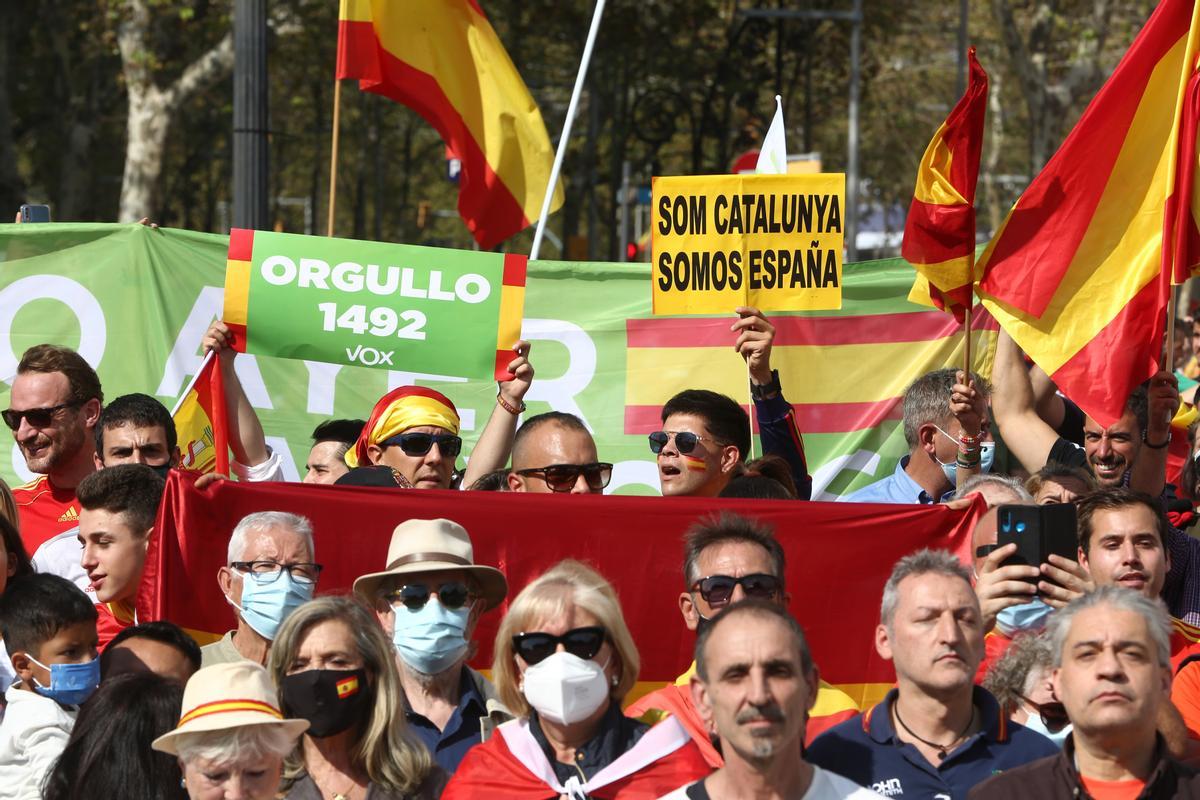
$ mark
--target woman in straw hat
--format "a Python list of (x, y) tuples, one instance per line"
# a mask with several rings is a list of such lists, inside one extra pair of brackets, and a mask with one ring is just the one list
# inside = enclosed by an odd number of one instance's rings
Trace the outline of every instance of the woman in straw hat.
[(286, 720), (278, 707), (275, 690), (265, 670), (253, 662), (243, 661), (216, 665), (199, 670), (190, 678), (184, 691), (181, 717), (176, 728), (153, 741), (153, 749), (177, 756), (184, 775), (184, 785), (191, 800), (217, 800), (230, 794), (245, 800), (268, 800), (276, 796), (285, 755), (294, 749), (296, 740), (310, 725), (304, 720)]
[(284, 776), (285, 797), (291, 800), (432, 800), (439, 797), (446, 778), (423, 745), (412, 736), (405, 722), (403, 696), (392, 646), (369, 610), (351, 598), (333, 596), (315, 599), (296, 610), (282, 625), (272, 645), (269, 668), (278, 687), (283, 713), (312, 723), (298, 748), (287, 760)]
[(443, 800), (467, 800), (480, 797), (539, 800), (561, 796), (615, 799), (658, 797), (682, 783), (706, 776), (711, 770), (688, 734), (672, 716), (652, 728), (621, 713), (622, 701), (637, 679), (640, 660), (613, 587), (593, 569), (578, 561), (564, 560), (533, 581), (516, 597), (499, 629), (494, 648), (493, 676), (501, 701), (520, 718), (501, 724), (488, 740), (469, 751), (444, 792)]

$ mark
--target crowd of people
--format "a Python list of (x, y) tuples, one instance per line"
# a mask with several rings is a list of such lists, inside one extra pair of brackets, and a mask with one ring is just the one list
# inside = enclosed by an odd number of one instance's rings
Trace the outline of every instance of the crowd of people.
[[(0, 494), (0, 798), (372, 798), (735, 798), (1002, 797), (1191, 797), (1200, 789), (1200, 596), (1200, 544), (1165, 513), (1196, 494), (1193, 462), (1178, 487), (1166, 480), (1171, 421), (1183, 403), (1176, 374), (1162, 371), (1131, 395), (1120, 419), (1106, 427), (1083, 413), (1001, 333), (991, 380), (948, 368), (915, 378), (903, 397), (903, 430), (909, 451), (885, 477), (843, 498), (854, 503), (947, 504), (976, 512), (969, 564), (948, 551), (920, 549), (890, 566), (873, 647), (895, 669), (895, 686), (867, 708), (821, 677), (820, 660), (791, 611), (785, 549), (769, 524), (751, 514), (715, 513), (694, 520), (683, 541), (678, 611), (694, 640), (693, 661), (673, 683), (637, 697), (640, 654), (617, 592), (593, 566), (571, 558), (552, 565), (525, 586), (511, 586), (501, 566), (477, 562), (469, 531), (447, 518), (397, 520), (384, 564), (362, 564), (350, 593), (324, 593), (312, 522), (286, 508), (252, 512), (232, 527), (215, 589), (236, 614), (236, 628), (203, 644), (171, 620), (139, 621), (135, 605), (168, 474), (182, 463), (174, 423), (163, 404), (143, 393), (105, 400), (97, 374), (75, 351), (48, 343), (30, 348), (21, 358), (3, 417), (36, 480)], [(363, 419), (326, 420), (314, 430), (303, 481), (407, 490), (603, 493), (613, 474), (581, 419), (558, 411), (526, 417), (524, 399), (535, 377), (529, 343), (518, 342), (489, 419), (462, 470), (461, 420), (452, 399), (427, 387), (401, 386), (385, 394)], [(812, 485), (800, 427), (770, 360), (775, 328), (757, 309), (740, 308), (731, 341), (747, 363), (764, 456), (750, 461), (751, 420), (736, 400), (700, 387), (679, 392), (662, 408), (662, 429), (648, 436), (664, 495), (808, 501)], [(243, 481), (282, 481), (282, 467), (237, 379), (229, 330), (217, 321), (204, 338), (224, 375), (234, 474)], [(1044, 506), (1071, 546), (1029, 560), (1013, 535), (1014, 508)], [(473, 667), (480, 620), (491, 613), (498, 627), (487, 675)]]

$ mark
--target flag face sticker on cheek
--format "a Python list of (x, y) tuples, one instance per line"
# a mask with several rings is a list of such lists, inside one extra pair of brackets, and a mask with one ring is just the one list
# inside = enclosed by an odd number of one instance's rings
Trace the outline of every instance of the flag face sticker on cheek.
[(681, 454), (681, 458), (684, 464), (689, 471), (703, 472), (707, 470), (707, 465), (704, 459), (686, 454)]

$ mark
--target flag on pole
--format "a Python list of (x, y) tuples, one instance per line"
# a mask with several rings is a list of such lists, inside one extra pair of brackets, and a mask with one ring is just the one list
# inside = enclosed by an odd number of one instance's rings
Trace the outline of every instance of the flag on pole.
[(764, 139), (758, 157), (755, 170), (755, 174), (787, 174), (787, 158), (785, 128), (780, 95), (775, 95), (776, 109), (772, 122)]
[(1023, 193), (981, 257), (980, 299), (1021, 347), (1091, 417), (1105, 426), (1120, 418), (1129, 392), (1157, 370), (1171, 279), (1186, 275), (1200, 251), (1197, 247), (1194, 180), (1198, 9), (1193, 0), (1163, 0), (1054, 156)]
[[(217, 357), (210, 352), (175, 406), (172, 413), (182, 457), (180, 466), (184, 469), (205, 473), (216, 471), (228, 475), (228, 445), (227, 426), (223, 416), (224, 408), (223, 388), (215, 385), (221, 378)], [(222, 452), (225, 456), (223, 461), (219, 458)]]
[(965, 307), (970, 304), (975, 275), (975, 222), (974, 201), (983, 137), (988, 91), (988, 76), (976, 59), (975, 47), (968, 50), (969, 78), (966, 91), (933, 137), (920, 163), (913, 198), (908, 215), (901, 250), (902, 255), (917, 271), (918, 275), (908, 299), (915, 302), (935, 305), (945, 311), (952, 311), (960, 323), (965, 319)]
[[(360, 89), (383, 95), (416, 111), (435, 128), (462, 165), (459, 175), (459, 212), (481, 248), (491, 249), (537, 220), (555, 156), (540, 112), (477, 0), (340, 0), (337, 79), (358, 78)], [(564, 197), (561, 185), (556, 186), (550, 212), (560, 207)]]

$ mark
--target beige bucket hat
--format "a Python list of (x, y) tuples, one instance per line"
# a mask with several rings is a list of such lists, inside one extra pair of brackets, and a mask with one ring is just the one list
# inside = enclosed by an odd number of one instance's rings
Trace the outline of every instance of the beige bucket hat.
[(412, 518), (395, 527), (389, 546), (386, 571), (364, 575), (356, 579), (353, 585), (354, 592), (373, 606), (378, 593), (386, 587), (403, 583), (403, 576), (407, 574), (440, 571), (466, 571), (479, 584), (481, 593), (486, 601), (486, 611), (500, 604), (507, 594), (507, 582), (503, 573), (493, 567), (474, 564), (473, 549), (468, 532), (460, 525), (448, 519), (422, 520)]
[(247, 726), (271, 724), (280, 726), (288, 733), (298, 738), (311, 724), (306, 720), (285, 719), (279, 708), (276, 691), (265, 669), (255, 662), (243, 661), (216, 665), (198, 670), (188, 681), (184, 690), (180, 720), (175, 729), (157, 738), (152, 744), (152, 749), (178, 756), (178, 738), (187, 734), (234, 729)]

